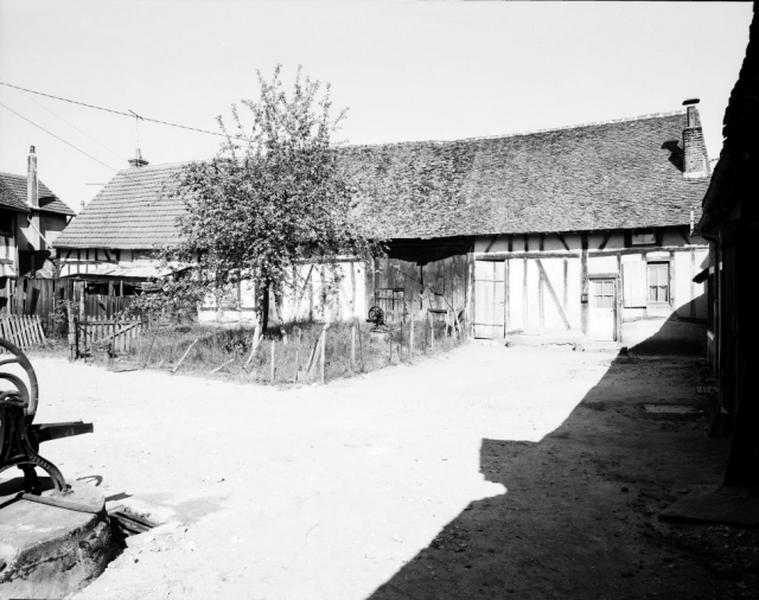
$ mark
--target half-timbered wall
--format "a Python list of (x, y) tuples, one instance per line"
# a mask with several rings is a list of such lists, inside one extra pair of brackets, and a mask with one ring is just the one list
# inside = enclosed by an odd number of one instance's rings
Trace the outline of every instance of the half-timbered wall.
[[(475, 243), (475, 295), (474, 333), (476, 337), (496, 337), (519, 331), (549, 332), (554, 331), (580, 332), (598, 340), (616, 340), (630, 347), (650, 339), (701, 344), (708, 307), (703, 286), (691, 280), (707, 265), (708, 247), (702, 239), (689, 237), (687, 226), (635, 232), (623, 231), (559, 234), (504, 235), (478, 239)], [(498, 263), (499, 267), (489, 268), (488, 262)]]

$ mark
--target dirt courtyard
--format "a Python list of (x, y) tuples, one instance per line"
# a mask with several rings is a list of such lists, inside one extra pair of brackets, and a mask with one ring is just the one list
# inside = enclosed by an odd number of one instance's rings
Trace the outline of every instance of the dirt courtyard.
[(37, 422), (80, 419), (94, 421), (96, 433), (47, 443), (41, 450), (60, 466), (65, 476), (99, 485), (111, 500), (150, 514), (163, 525), (128, 540), (128, 547), (92, 585), (73, 596), (77, 599), (316, 599), (345, 600), (503, 598), (753, 598), (757, 567), (756, 534), (722, 526), (667, 524), (657, 518), (662, 508), (701, 485), (719, 484), (727, 449), (725, 440), (708, 439), (706, 414), (667, 416), (645, 413), (643, 404), (684, 404), (704, 408), (706, 397), (697, 395), (699, 362), (694, 360), (617, 358), (613, 353), (471, 344), (446, 354), (335, 383), (284, 390), (146, 371), (116, 373), (59, 359), (32, 357), (41, 385)]

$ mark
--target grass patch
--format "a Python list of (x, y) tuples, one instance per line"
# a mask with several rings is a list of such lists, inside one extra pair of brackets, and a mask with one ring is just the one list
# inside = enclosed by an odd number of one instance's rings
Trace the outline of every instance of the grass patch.
[[(322, 323), (296, 323), (266, 334), (260, 341), (252, 358), (254, 330), (242, 327), (226, 328), (201, 324), (157, 328), (142, 335), (132, 350), (117, 357), (109, 356), (105, 350), (94, 352), (86, 359), (98, 363), (111, 363), (115, 369), (128, 365), (138, 368), (170, 370), (178, 366), (177, 372), (199, 375), (278, 385), (318, 382), (321, 378), (319, 339), (323, 329)], [(446, 351), (461, 344), (463, 340), (447, 334), (444, 323), (435, 323), (434, 334), (430, 322), (414, 322), (413, 347), (410, 322), (391, 326), (385, 332), (377, 332), (371, 323), (334, 323), (326, 329), (324, 374), (327, 381), (372, 371), (395, 364), (410, 362), (431, 354)], [(54, 354), (68, 356), (68, 347), (64, 341), (55, 345)]]

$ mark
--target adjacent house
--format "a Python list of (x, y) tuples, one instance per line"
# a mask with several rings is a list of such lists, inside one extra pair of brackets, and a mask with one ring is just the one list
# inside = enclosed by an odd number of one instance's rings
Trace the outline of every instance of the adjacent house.
[(756, 341), (759, 331), (759, 319), (753, 293), (756, 275), (756, 251), (754, 245), (759, 235), (759, 179), (759, 18), (756, 4), (746, 55), (724, 115), (723, 148), (710, 185), (703, 201), (703, 213), (696, 230), (711, 242), (712, 248), (712, 262), (696, 279), (708, 282), (710, 313), (708, 337), (710, 362), (719, 383), (719, 413), (733, 437), (725, 478), (725, 485), (756, 485), (759, 481), (759, 381), (756, 367), (759, 363)]
[(14, 278), (21, 276), (34, 277), (54, 277), (57, 270), (54, 260), (52, 244), (75, 213), (53, 193), (37, 176), (37, 157), (34, 146), (30, 146), (27, 175), (0, 173), (0, 303), (5, 306), (13, 290)]
[[(649, 344), (702, 346), (707, 309), (702, 285), (691, 280), (705, 266), (708, 253), (706, 241), (691, 232), (710, 176), (696, 100), (688, 100), (684, 111), (524, 134), (440, 142), (414, 142), (340, 148), (341, 164), (355, 184), (359, 202), (355, 217), (378, 238), (387, 240), (388, 255), (369, 264), (347, 260), (342, 264), (336, 318), (364, 317), (367, 306), (380, 305), (391, 320), (432, 315), (453, 320), (479, 338), (503, 338), (514, 334), (565, 335), (637, 345), (647, 339)], [(149, 259), (150, 248), (176, 239), (175, 218), (182, 213), (181, 202), (169, 192), (179, 165), (149, 167), (142, 162), (118, 173), (58, 239), (63, 274), (90, 278), (133, 275), (136, 267), (155, 268)], [(325, 273), (316, 265), (303, 265), (302, 288), (293, 290), (281, 312), (288, 318), (318, 317)], [(250, 309), (250, 295), (239, 289), (224, 309)]]

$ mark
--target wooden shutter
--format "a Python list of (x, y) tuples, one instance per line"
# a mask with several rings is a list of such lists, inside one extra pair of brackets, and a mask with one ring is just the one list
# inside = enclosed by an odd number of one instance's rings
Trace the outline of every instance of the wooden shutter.
[(623, 305), (625, 308), (646, 307), (646, 295), (647, 291), (646, 282), (646, 263), (641, 259), (622, 263), (623, 271), (622, 275), (623, 283)]

